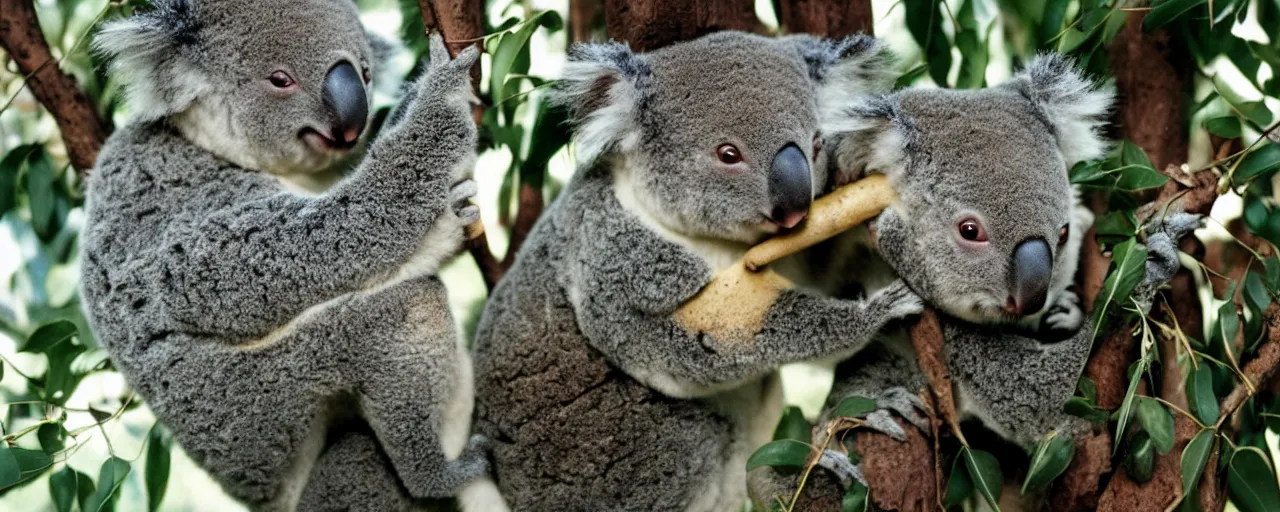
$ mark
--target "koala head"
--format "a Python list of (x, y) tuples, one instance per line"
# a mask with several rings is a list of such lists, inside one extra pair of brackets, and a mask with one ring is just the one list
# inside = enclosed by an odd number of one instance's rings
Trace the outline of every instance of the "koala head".
[(352, 152), (359, 143), (370, 116), (371, 70), (390, 49), (380, 41), (372, 43), (360, 22), (354, 1), (344, 0), (153, 0), (154, 9), (105, 25), (94, 39), (95, 50), (112, 59), (114, 73), (126, 81), (127, 100), (137, 121), (169, 121), (195, 143), (243, 167), (282, 175), (322, 171)]
[(824, 161), (820, 161), (819, 114), (823, 88), (834, 84), (868, 92), (887, 89), (890, 77), (883, 62), (887, 54), (870, 38), (858, 36), (840, 41), (825, 41), (806, 36), (773, 38), (735, 32), (720, 32), (639, 55), (620, 43), (574, 45), (557, 97), (576, 126), (575, 137), (578, 159), (586, 165), (609, 165), (616, 180), (629, 182), (641, 210), (666, 228), (689, 237), (752, 243), (769, 234), (795, 226), (805, 217), (814, 194), (825, 187)]
[(1111, 93), (1098, 90), (1059, 55), (1042, 55), (1005, 85), (981, 90), (912, 89), (859, 100), (826, 126), (834, 153), (835, 182), (848, 182), (870, 172), (887, 174), (899, 198), (875, 223), (879, 252), (923, 298), (953, 316), (979, 323), (1006, 323), (1042, 310), (1050, 287), (1055, 269), (1073, 268), (1076, 255), (1062, 249), (1068, 240), (1075, 193), (1068, 180), (1068, 168), (1078, 161), (1099, 157), (1105, 148), (1098, 132), (1111, 101)]

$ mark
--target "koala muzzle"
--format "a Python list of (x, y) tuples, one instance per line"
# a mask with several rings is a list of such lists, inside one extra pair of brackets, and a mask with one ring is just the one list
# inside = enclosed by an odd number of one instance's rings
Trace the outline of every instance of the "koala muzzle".
[(367, 122), (369, 108), (365, 85), (360, 73), (348, 62), (344, 61), (336, 65), (328, 72), (323, 87), (323, 98), (332, 115), (331, 139), (341, 146), (346, 147), (353, 146), (361, 134)]
[(812, 200), (812, 178), (808, 159), (796, 144), (789, 144), (776, 154), (771, 166), (768, 179), (770, 206), (768, 217), (774, 223), (784, 228), (792, 228), (801, 222), (806, 215)]
[(1046, 301), (1048, 289), (1051, 281), (1053, 260), (1048, 243), (1042, 239), (1037, 238), (1023, 241), (1014, 249), (1011, 294), (1005, 308), (1010, 313), (1018, 315), (1034, 314), (1042, 309)]

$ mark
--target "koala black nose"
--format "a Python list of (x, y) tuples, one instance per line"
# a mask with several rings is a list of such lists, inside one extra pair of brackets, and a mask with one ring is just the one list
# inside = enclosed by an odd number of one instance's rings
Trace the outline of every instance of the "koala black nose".
[(1053, 260), (1048, 243), (1039, 238), (1022, 241), (1014, 250), (1011, 295), (1005, 309), (1013, 314), (1026, 315), (1038, 312), (1045, 304), (1051, 277)]
[(328, 72), (323, 87), (323, 100), (334, 116), (331, 135), (333, 141), (345, 146), (353, 145), (361, 134), (367, 121), (369, 105), (364, 82), (360, 73), (349, 63), (344, 61), (335, 66)]
[(784, 228), (792, 228), (803, 220), (812, 201), (812, 178), (808, 160), (796, 144), (789, 144), (776, 154), (771, 166), (768, 179), (771, 208), (768, 214), (770, 220)]

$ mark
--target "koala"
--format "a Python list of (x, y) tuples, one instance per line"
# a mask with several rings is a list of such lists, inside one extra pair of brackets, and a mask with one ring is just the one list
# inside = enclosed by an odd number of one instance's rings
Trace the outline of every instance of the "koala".
[[(432, 69), (413, 87), (417, 94), (398, 123), (384, 128), (349, 175), (332, 169), (357, 156), (369, 118), (369, 89), (376, 53), (350, 0), (203, 1), (155, 0), (152, 10), (104, 26), (94, 45), (114, 62), (114, 74), (131, 80), (127, 93), (135, 120), (110, 136), (87, 183), (87, 220), (82, 236), (82, 290), (89, 319), (117, 367), (184, 448), (231, 495), (255, 510), (293, 510), (334, 424), (363, 421), (372, 434), (329, 449), (326, 465), (360, 462), (332, 460), (343, 453), (372, 458), (374, 441), (408, 494), (415, 498), (445, 497), (489, 471), (482, 439), (468, 439), (472, 399), (470, 360), (451, 317), (444, 285), (434, 275), (442, 261), (456, 253), (479, 210), (467, 202), (477, 187), (464, 177), (474, 164), (476, 143), (468, 71), (477, 58), (476, 50), (432, 60)], [(443, 42), (435, 37), (432, 53), (443, 56)]]
[(736, 32), (722, 32), (637, 55), (620, 43), (574, 45), (558, 94), (572, 121), (580, 169), (536, 224), (512, 267), (492, 293), (481, 318), (475, 340), (477, 432), (492, 440), (496, 485), (514, 510), (734, 510), (745, 504), (745, 459), (768, 439), (782, 411), (776, 368), (783, 363), (849, 355), (867, 344), (883, 325), (921, 310), (921, 302), (901, 282), (859, 301), (785, 291), (747, 339), (726, 340), (686, 328), (673, 314), (709, 282), (715, 272), (737, 261), (754, 242), (801, 222), (816, 191), (825, 187), (823, 156), (818, 145), (820, 89), (826, 84), (870, 88), (887, 86), (887, 76), (869, 63), (883, 57), (872, 38), (856, 37), (837, 42), (801, 37), (776, 39)]

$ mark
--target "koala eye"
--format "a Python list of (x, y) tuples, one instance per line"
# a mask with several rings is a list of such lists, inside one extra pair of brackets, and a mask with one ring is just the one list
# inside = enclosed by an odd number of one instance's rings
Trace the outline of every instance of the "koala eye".
[(1069, 237), (1069, 224), (1060, 228), (1059, 235), (1058, 246), (1065, 245)]
[(370, 69), (366, 66), (362, 66), (362, 77), (365, 83), (368, 84), (371, 82), (371, 74)]
[(814, 137), (813, 144), (812, 148), (813, 152), (812, 158), (815, 164), (817, 161), (823, 146), (822, 137)]
[(281, 89), (286, 89), (296, 84), (295, 80), (286, 72), (277, 70), (268, 77), (268, 79), (274, 87)]
[(732, 165), (733, 164), (741, 163), (743, 160), (740, 150), (735, 146), (731, 144), (724, 144), (719, 146), (716, 151), (718, 159), (723, 163)]
[(972, 242), (984, 242), (988, 241), (987, 233), (979, 221), (972, 218), (966, 218), (958, 223), (958, 232), (962, 239)]

